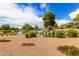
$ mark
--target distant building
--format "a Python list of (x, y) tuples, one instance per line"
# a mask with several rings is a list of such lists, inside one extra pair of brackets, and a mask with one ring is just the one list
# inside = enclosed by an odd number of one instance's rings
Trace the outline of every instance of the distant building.
[(78, 25), (79, 23), (77, 22), (69, 22), (69, 23), (61, 25), (61, 28), (70, 28), (75, 25)]

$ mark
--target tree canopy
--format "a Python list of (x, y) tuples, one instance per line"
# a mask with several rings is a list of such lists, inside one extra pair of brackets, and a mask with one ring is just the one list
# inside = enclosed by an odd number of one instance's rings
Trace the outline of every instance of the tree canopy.
[(33, 30), (34, 29), (31, 25), (27, 24), (25, 24), (22, 28), (24, 30), (28, 30), (26, 31), (30, 30)]
[(77, 14), (75, 18), (72, 20), (75, 22), (79, 22), (79, 14)]
[(18, 30), (18, 28), (11, 27), (9, 24), (4, 24), (0, 26), (0, 30)]
[(0, 29), (3, 30), (9, 30), (10, 29), (10, 25), (9, 24), (5, 24), (1, 26)]
[(55, 14), (51, 12), (47, 12), (44, 16), (43, 19), (44, 23), (44, 27), (47, 28), (48, 26), (52, 26), (52, 27), (56, 24), (55, 19)]

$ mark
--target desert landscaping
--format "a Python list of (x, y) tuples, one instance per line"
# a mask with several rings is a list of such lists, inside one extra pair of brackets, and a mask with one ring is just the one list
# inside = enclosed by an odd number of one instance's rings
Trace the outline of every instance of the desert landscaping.
[[(38, 29), (38, 28), (35, 24), (35, 27), (30, 26), (32, 25), (26, 24), (21, 28), (22, 29), (10, 27), (10, 25), (9, 24), (5, 24), (0, 27), (0, 55), (3, 56), (67, 56), (65, 55), (70, 56), (79, 56), (79, 31), (78, 31), (79, 29), (75, 27), (71, 27), (74, 25), (74, 26), (78, 26), (78, 24), (76, 25), (69, 23), (67, 24), (63, 27), (57, 27), (56, 23), (53, 21), (54, 24), (51, 23), (51, 24), (48, 22), (44, 24), (45, 26), (45, 28), (43, 29)], [(50, 12), (48, 12), (44, 18), (45, 18), (44, 21), (45, 22), (46, 17), (48, 17), (50, 15), (52, 18), (53, 14)], [(50, 20), (52, 19), (47, 19)]]
[[(73, 12), (68, 15), (70, 16), (74, 16), (70, 18), (69, 17), (65, 17), (66, 13), (65, 15), (63, 15), (65, 12), (63, 14), (61, 13), (60, 12), (62, 10), (62, 7), (60, 11), (59, 11), (56, 5), (59, 6), (63, 6), (61, 5), (67, 6), (64, 4), (55, 4), (49, 4), (52, 8), (52, 5), (55, 5), (54, 6), (54, 8), (57, 8), (57, 9), (55, 9), (58, 13), (58, 14), (52, 10), (48, 7), (49, 9), (46, 10), (46, 7), (45, 10), (41, 9), (42, 11), (39, 11), (40, 9), (40, 8), (39, 9), (38, 7), (38, 11), (37, 10), (34, 10), (37, 8), (35, 7), (35, 9), (33, 9), (30, 7), (27, 4), (10, 4), (12, 5), (7, 5), (8, 6), (7, 8), (5, 7), (6, 5), (3, 5), (2, 4), (2, 9), (0, 9), (0, 16), (1, 14), (0, 19), (0, 56), (79, 56), (79, 8), (77, 11), (78, 13)], [(34, 5), (39, 6), (42, 4), (35, 4), (35, 5), (33, 4), (33, 5), (36, 6)], [(61, 19), (63, 18), (63, 20), (56, 20), (58, 19), (62, 18)], [(69, 19), (71, 20), (64, 20), (64, 18)], [(41, 14), (44, 10), (44, 12), (44, 14), (41, 15)], [(43, 7), (41, 7), (42, 8), (43, 8), (44, 8), (45, 4), (44, 3)], [(71, 10), (70, 9), (71, 8), (68, 8), (68, 10), (65, 11)], [(6, 10), (4, 9), (7, 9), (8, 12), (6, 12)], [(11, 10), (9, 10), (9, 7), (10, 7)], [(67, 5), (69, 6), (69, 4)], [(1, 4), (0, 6), (1, 8)], [(26, 6), (28, 6), (27, 8)], [(36, 13), (35, 11), (36, 11), (37, 11)], [(67, 13), (69, 13), (68, 11)], [(20, 9), (22, 10), (19, 10)], [(64, 10), (66, 9), (63, 9)], [(50, 11), (47, 11), (48, 10)]]
[[(67, 45), (72, 46), (73, 45), (79, 48), (79, 38), (59, 38), (61, 39), (57, 38), (46, 38), (42, 37), (38, 38), (28, 38), (30, 39), (26, 38), (24, 37), (26, 36), (20, 35), (12, 35), (14, 36), (10, 36), (0, 37), (0, 41), (2, 39), (8, 39), (12, 41), (8, 42), (0, 42), (0, 55), (4, 56), (8, 55), (6, 56), (18, 56), (16, 55), (21, 56), (67, 56), (56, 49), (58, 48), (56, 47), (61, 46)], [(33, 43), (36, 45), (32, 46), (22, 46), (22, 43)]]
[[(37, 25), (35, 25), (35, 27), (30, 26), (32, 25), (26, 24), (21, 28), (22, 29), (12, 27), (8, 24), (4, 24), (1, 26), (0, 27), (0, 55), (3, 56), (79, 56), (79, 33), (78, 24), (70, 23), (64, 25), (60, 27), (59, 28), (54, 20), (54, 18), (51, 18), (55, 15), (51, 12), (49, 12), (47, 13), (46, 14), (43, 19), (44, 20), (44, 24), (45, 28), (43, 29), (39, 29)], [(51, 20), (47, 22), (46, 20)], [(79, 17), (79, 13), (78, 16), (76, 17)]]

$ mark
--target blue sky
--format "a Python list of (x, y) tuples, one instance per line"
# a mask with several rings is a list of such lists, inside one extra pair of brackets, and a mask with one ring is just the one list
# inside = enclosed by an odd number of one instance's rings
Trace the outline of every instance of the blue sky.
[(68, 15), (69, 13), (77, 9), (78, 7), (79, 9), (79, 3), (47, 3), (45, 7), (42, 9), (40, 7), (41, 4), (39, 3), (29, 3), (31, 4), (25, 3), (18, 3), (17, 5), (20, 7), (24, 8), (28, 6), (33, 7), (35, 10), (36, 8), (36, 11), (39, 16), (43, 16), (47, 11), (46, 8), (49, 9), (48, 11), (54, 12), (56, 16), (57, 19), (61, 19), (65, 18), (70, 19), (70, 17)]
[(54, 13), (55, 13), (56, 17), (56, 21), (58, 24), (62, 24), (67, 23), (70, 21), (72, 20), (70, 19), (73, 19), (76, 15), (77, 14), (79, 13), (79, 4), (77, 3), (18, 3), (14, 4), (0, 4), (0, 24), (9, 24), (13, 26), (20, 27), (21, 27), (26, 23), (33, 25), (38, 25), (40, 28), (43, 27), (43, 23), (42, 18), (46, 12), (50, 11)]

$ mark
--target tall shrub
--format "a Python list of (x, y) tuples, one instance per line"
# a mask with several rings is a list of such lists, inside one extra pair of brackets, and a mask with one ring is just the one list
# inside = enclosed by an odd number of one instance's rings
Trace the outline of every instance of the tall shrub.
[(66, 34), (68, 37), (77, 37), (78, 34), (76, 30), (68, 30)]
[(65, 36), (64, 32), (62, 31), (55, 31), (54, 36), (56, 38), (64, 38)]

